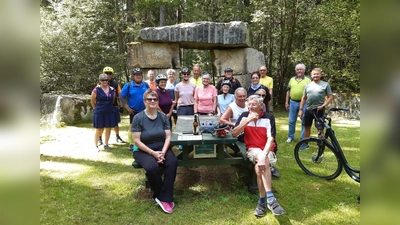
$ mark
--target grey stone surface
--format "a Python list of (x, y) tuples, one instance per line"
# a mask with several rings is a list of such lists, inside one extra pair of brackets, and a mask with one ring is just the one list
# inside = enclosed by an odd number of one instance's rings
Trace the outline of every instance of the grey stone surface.
[(259, 66), (265, 65), (265, 58), (263, 53), (252, 48), (236, 48), (238, 49), (218, 50), (211, 50), (211, 57), (213, 62), (213, 66), (215, 70), (218, 77), (224, 76), (224, 71), (226, 67), (231, 67), (233, 70), (233, 76), (241, 82), (242, 86), (247, 87), (251, 82), (251, 78), (250, 76), (251, 72), (258, 70)]
[(144, 68), (180, 68), (181, 64), (179, 54), (179, 45), (175, 43), (158, 43), (144, 42), (142, 43), (138, 42), (128, 43), (128, 57), (129, 55), (128, 64), (128, 68), (137, 68), (135, 67)]
[(61, 95), (43, 94), (40, 100), (41, 124), (52, 126), (56, 126), (62, 122), (67, 124), (71, 124), (78, 121), (92, 121), (93, 112), (92, 107), (90, 101), (92, 96), (88, 95)]
[(340, 107), (349, 108), (350, 111), (344, 111), (332, 112), (331, 115), (332, 117), (341, 118), (356, 119), (360, 119), (361, 115), (360, 110), (360, 94), (342, 93), (335, 93), (333, 94), (334, 98), (332, 102), (331, 102), (327, 108), (327, 109), (333, 107)]
[(148, 42), (154, 42), (175, 43), (179, 42), (180, 47), (184, 48), (199, 49), (212, 49), (224, 47), (224, 48), (231, 47), (246, 47), (250, 46), (250, 38), (249, 31), (247, 28), (247, 23), (239, 21), (234, 21), (227, 23), (219, 23), (203, 21), (205, 22), (184, 23), (170, 26), (156, 27), (150, 27), (140, 30), (139, 35), (141, 40)]

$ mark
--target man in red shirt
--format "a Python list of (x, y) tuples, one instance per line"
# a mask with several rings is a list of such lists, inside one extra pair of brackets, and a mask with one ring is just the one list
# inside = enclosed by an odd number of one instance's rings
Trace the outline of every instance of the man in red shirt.
[(257, 177), (257, 182), (259, 193), (259, 198), (257, 206), (253, 214), (258, 217), (264, 216), (266, 207), (275, 215), (280, 215), (285, 214), (285, 210), (280, 205), (277, 201), (272, 192), (271, 185), (271, 181), (270, 162), (267, 156), (270, 151), (274, 151), (276, 144), (275, 140), (276, 132), (275, 119), (273, 115), (267, 112), (264, 112), (261, 107), (263, 102), (263, 98), (257, 95), (250, 95), (247, 100), (248, 112), (241, 113), (241, 115), (236, 123), (235, 127), (232, 131), (232, 135), (236, 137), (243, 133), (244, 137), (244, 142), (246, 145), (246, 155), (251, 162), (256, 165), (254, 166)]

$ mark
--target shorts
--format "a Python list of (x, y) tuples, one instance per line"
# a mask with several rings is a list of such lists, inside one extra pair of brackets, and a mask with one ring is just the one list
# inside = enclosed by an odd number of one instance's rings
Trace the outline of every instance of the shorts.
[(249, 160), (254, 164), (258, 163), (256, 162), (257, 156), (257, 155), (262, 152), (264, 151), (259, 148), (250, 148), (246, 151), (246, 155)]
[[(250, 161), (254, 164), (256, 164), (257, 155), (262, 152), (265, 152), (259, 148), (249, 148), (246, 153), (246, 155)], [(276, 155), (274, 151), (269, 151), (268, 155), (267, 159), (268, 158), (270, 166), (275, 166), (277, 159)]]
[(305, 114), (303, 116), (302, 121), (302, 125), (308, 127), (312, 125), (313, 120), (315, 120), (314, 115), (315, 112), (317, 112), (317, 117), (320, 118), (323, 116), (324, 112), (324, 110), (321, 110), (317, 111), (317, 109), (312, 109), (314, 110), (306, 110)]
[(179, 106), (177, 110), (177, 114), (180, 115), (194, 115), (194, 106), (192, 105), (187, 105), (183, 106)]

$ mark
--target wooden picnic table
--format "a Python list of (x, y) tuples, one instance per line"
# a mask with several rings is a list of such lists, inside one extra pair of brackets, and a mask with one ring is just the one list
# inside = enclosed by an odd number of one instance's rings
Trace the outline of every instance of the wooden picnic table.
[[(238, 142), (236, 137), (233, 137), (230, 133), (224, 137), (219, 137), (210, 133), (201, 133), (197, 135), (192, 135), (194, 115), (179, 115), (176, 125), (172, 133), (172, 136), (170, 141), (171, 147), (176, 146), (181, 146), (180, 152), (177, 154), (178, 162), (178, 166), (197, 166), (220, 165), (231, 165), (238, 166), (245, 169), (248, 174), (252, 177), (250, 188), (257, 188), (256, 181), (256, 176), (251, 162), (247, 159), (245, 146), (243, 142)], [(200, 124), (205, 121), (212, 121), (216, 124), (218, 124), (219, 118), (218, 116), (204, 116), (199, 116)], [(228, 147), (234, 151), (233, 155), (224, 151), (224, 147)], [(132, 166), (136, 168), (140, 168), (142, 167), (133, 161)]]

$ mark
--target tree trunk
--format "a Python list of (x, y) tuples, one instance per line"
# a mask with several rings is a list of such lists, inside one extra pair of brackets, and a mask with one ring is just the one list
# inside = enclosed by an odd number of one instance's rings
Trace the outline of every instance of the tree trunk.
[(162, 4), (160, 7), (160, 25), (158, 26), (165, 26), (166, 19), (165, 14), (166, 8), (165, 4)]

